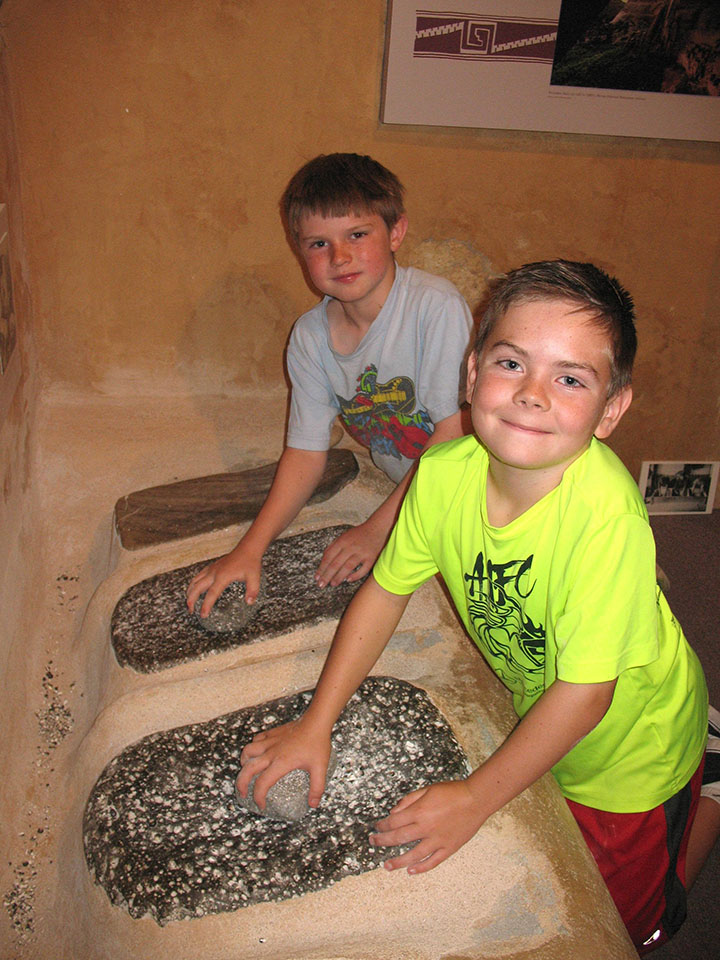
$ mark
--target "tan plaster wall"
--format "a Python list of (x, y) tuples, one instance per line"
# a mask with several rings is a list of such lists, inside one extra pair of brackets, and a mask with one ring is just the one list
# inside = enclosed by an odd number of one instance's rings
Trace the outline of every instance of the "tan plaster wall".
[(348, 6), (344, 0), (231, 0), (155, 2), (144, 0), (5, 0), (0, 15), (7, 52), (16, 130), (40, 369), (45, 386), (110, 393), (231, 393), (242, 386), (280, 382), (282, 348), (294, 316), (314, 301), (285, 240), (277, 213), (278, 196), (295, 167), (318, 152), (348, 149), (372, 153), (396, 171), (407, 185), (411, 229), (407, 248), (428, 237), (460, 240), (483, 252), (500, 271), (543, 256), (590, 258), (616, 273), (634, 292), (640, 317), (641, 354), (636, 377), (637, 402), (615, 442), (634, 472), (641, 458), (720, 457), (717, 354), (720, 340), (717, 199), (719, 150), (712, 145), (529, 133), (382, 127), (377, 122), (385, 13), (383, 0)]
[[(5, 51), (0, 42), (0, 202), (8, 205), (14, 307), (17, 320), (17, 342), (5, 372), (0, 377), (0, 603), (3, 613), (0, 623), (0, 728), (3, 732), (0, 748), (0, 770), (5, 770), (5, 763), (23, 750), (27, 742), (27, 727), (19, 719), (30, 713), (28, 690), (24, 680), (27, 670), (38, 666), (39, 653), (28, 642), (31, 629), (32, 591), (37, 589), (28, 573), (40, 547), (41, 509), (32, 479), (36, 472), (33, 467), (38, 387), (36, 354), (31, 330), (27, 259), (25, 254), (19, 169), (12, 105), (10, 100)], [(23, 784), (3, 776), (3, 794), (12, 799), (25, 794)], [(3, 855), (7, 832), (0, 831), (3, 842)]]

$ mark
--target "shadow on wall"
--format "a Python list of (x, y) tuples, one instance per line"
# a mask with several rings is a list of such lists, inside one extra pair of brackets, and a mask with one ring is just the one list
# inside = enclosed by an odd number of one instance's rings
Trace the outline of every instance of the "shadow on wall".
[(219, 277), (200, 300), (185, 326), (177, 369), (187, 380), (193, 393), (199, 394), (232, 392), (250, 386), (275, 385), (282, 377), (282, 361), (280, 344), (284, 344), (294, 317), (294, 303), (283, 290), (270, 284), (255, 269), (239, 273), (229, 272)]
[[(253, 416), (262, 417), (264, 391), (275, 391), (284, 384), (290, 389), (284, 367), (284, 349), (296, 312), (296, 306), (284, 290), (267, 282), (258, 270), (247, 270), (243, 272), (228, 272), (218, 278), (199, 301), (185, 324), (178, 346), (177, 372), (187, 384), (187, 396), (191, 397), (204, 417), (211, 416), (203, 403), (206, 396), (227, 397), (229, 403), (248, 390), (257, 395), (257, 404), (253, 406)], [(238, 416), (247, 416), (247, 404), (242, 404), (238, 409)]]

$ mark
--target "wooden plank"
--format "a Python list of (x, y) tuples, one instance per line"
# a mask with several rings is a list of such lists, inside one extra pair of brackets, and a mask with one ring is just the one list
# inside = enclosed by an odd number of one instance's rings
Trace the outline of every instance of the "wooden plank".
[[(264, 502), (275, 474), (277, 463), (273, 462), (263, 466), (232, 473), (211, 475), (148, 488), (128, 494), (117, 501), (114, 512), (116, 528), (123, 548), (132, 550), (206, 533), (254, 519)], [(357, 476), (359, 469), (356, 458), (350, 450), (333, 449), (328, 452), (327, 465), (319, 484), (309, 503), (321, 502), (330, 498)]]

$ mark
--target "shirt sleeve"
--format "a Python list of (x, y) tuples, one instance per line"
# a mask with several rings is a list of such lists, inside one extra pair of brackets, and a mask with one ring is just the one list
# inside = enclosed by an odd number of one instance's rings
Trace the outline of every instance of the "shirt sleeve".
[(463, 363), (468, 346), (472, 327), (472, 318), (468, 305), (458, 291), (441, 295), (428, 296), (422, 307), (420, 347), (417, 382), (418, 395), (431, 418), (435, 424), (457, 412), (459, 408), (459, 399), (464, 386), (460, 380)]
[(421, 521), (422, 511), (419, 501), (422, 497), (422, 480), (418, 483), (423, 463), (416, 474), (404, 499), (398, 519), (387, 543), (375, 564), (373, 574), (377, 582), (389, 592), (400, 595), (410, 594), (438, 572), (438, 567), (431, 553)]
[(287, 365), (292, 387), (286, 445), (293, 448), (323, 452), (329, 448), (332, 423), (341, 410), (322, 362), (322, 348), (316, 336), (309, 331), (303, 331), (299, 320), (291, 334), (287, 352)]
[(623, 671), (651, 663), (659, 657), (657, 630), (657, 593), (655, 573), (655, 549), (651, 529), (643, 517), (625, 514), (603, 525), (587, 541), (577, 561), (577, 571), (572, 576), (572, 588), (566, 597), (564, 609), (558, 612), (554, 628), (557, 653), (557, 677), (568, 682), (601, 682), (617, 678)]

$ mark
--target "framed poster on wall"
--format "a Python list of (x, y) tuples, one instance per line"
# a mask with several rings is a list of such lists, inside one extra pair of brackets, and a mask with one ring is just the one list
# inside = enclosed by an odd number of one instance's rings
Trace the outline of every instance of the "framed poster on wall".
[(481, 0), (453, 0), (452, 5), (436, 0), (389, 0), (381, 118), (382, 123), (473, 127), (708, 141), (720, 141), (720, 3), (716, 0), (684, 4), (663, 0)]

